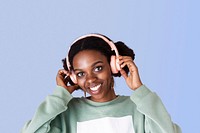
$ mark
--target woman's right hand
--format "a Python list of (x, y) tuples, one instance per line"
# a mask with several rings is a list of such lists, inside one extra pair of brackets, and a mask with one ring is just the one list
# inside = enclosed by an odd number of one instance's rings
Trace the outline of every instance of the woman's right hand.
[(58, 86), (62, 86), (64, 88), (71, 94), (76, 90), (80, 87), (77, 85), (72, 85), (74, 86), (68, 85), (69, 81), (68, 79), (70, 74), (69, 72), (64, 69), (60, 69), (57, 74), (56, 78), (56, 82)]

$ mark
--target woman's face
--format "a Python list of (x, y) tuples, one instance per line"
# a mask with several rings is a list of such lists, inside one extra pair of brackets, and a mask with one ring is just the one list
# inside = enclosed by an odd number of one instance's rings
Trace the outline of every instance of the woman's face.
[(77, 78), (77, 84), (85, 91), (91, 95), (90, 99), (97, 102), (104, 102), (109, 101), (115, 98), (116, 97), (112, 84), (113, 81), (111, 71), (110, 65), (107, 60), (106, 56), (102, 54), (98, 51), (94, 50), (85, 50), (81, 51), (74, 56), (73, 62), (74, 72)]

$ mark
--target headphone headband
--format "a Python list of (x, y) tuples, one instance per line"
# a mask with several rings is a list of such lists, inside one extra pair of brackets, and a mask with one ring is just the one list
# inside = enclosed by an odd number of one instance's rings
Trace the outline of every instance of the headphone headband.
[(110, 40), (104, 36), (99, 34), (86, 34), (88, 35), (84, 35), (76, 39), (72, 44), (69, 49), (68, 53), (66, 57), (66, 61), (68, 69), (69, 71), (71, 66), (69, 60), (69, 55), (68, 55), (72, 45), (78, 41), (85, 38), (90, 37), (95, 37), (99, 38), (103, 40), (111, 47), (111, 51), (113, 51), (114, 50), (117, 57), (119, 56), (118, 50), (117, 49), (114, 43)]

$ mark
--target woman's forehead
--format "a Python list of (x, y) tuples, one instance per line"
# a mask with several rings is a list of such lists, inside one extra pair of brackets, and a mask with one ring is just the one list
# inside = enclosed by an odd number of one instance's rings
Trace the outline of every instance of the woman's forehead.
[(107, 62), (107, 60), (106, 56), (101, 53), (101, 52), (94, 50), (84, 50), (82, 51), (81, 51), (74, 56), (73, 63), (74, 68), (77, 67), (86, 66), (90, 66), (97, 62), (103, 62), (101, 63)]

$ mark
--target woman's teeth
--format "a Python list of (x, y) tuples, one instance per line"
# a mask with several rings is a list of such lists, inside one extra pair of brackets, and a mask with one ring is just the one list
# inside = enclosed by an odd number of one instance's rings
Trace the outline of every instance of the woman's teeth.
[(94, 87), (89, 88), (93, 91), (97, 91), (101, 85), (101, 84), (98, 85)]

